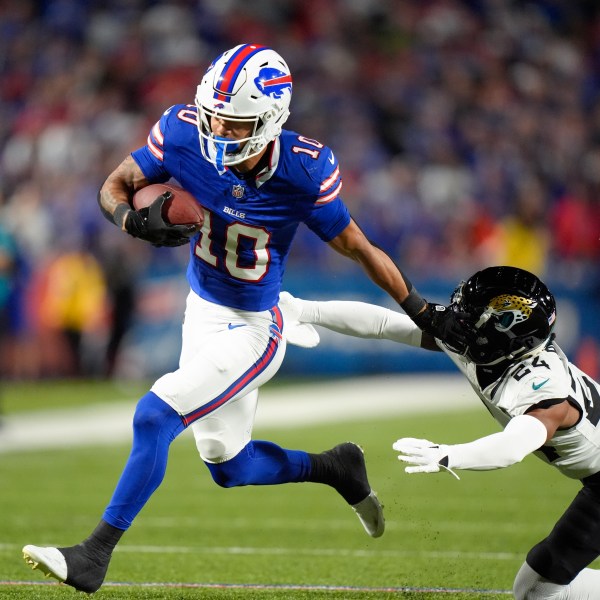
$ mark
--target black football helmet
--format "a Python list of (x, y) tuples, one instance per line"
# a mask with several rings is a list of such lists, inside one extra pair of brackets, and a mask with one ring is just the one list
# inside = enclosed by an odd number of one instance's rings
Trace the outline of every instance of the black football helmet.
[(460, 284), (452, 295), (450, 307), (454, 310), (470, 314), (468, 322), (474, 334), (467, 345), (464, 355), (475, 364), (484, 365), (493, 365), (502, 361), (520, 358), (545, 345), (551, 336), (556, 317), (555, 299), (544, 283), (537, 277), (528, 271), (508, 266), (494, 266), (477, 272), (468, 280)]

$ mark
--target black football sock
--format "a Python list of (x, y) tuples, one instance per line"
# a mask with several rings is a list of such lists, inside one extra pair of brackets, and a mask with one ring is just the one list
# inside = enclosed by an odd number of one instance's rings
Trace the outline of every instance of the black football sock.
[(118, 529), (102, 520), (89, 537), (76, 546), (58, 548), (65, 558), (67, 565), (67, 578), (64, 582), (80, 591), (92, 593), (98, 590), (103, 583), (110, 561), (111, 553), (125, 531)]
[(102, 519), (90, 536), (82, 542), (92, 553), (96, 552), (110, 555), (124, 533), (125, 531), (112, 526)]
[(354, 505), (366, 498), (370, 492), (370, 487), (367, 477), (363, 453), (357, 445), (352, 443), (343, 443), (332, 449), (318, 454), (309, 454), (311, 462), (311, 471), (307, 481), (326, 484), (332, 486), (349, 504)]

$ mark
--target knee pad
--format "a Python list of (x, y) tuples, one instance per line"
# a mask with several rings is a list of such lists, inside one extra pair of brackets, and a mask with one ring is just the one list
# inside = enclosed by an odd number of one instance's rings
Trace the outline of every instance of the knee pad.
[(221, 440), (213, 438), (205, 438), (200, 440), (197, 440), (196, 445), (201, 458), (206, 463), (215, 463), (224, 458), (226, 447), (224, 443)]
[(197, 422), (192, 425), (197, 449), (202, 460), (207, 463), (220, 463), (235, 457), (248, 442), (240, 433), (240, 427), (234, 427), (218, 415), (210, 416)]
[(516, 576), (513, 586), (513, 593), (515, 600), (567, 600), (568, 596), (568, 586), (552, 583), (541, 576), (526, 563), (525, 561)]

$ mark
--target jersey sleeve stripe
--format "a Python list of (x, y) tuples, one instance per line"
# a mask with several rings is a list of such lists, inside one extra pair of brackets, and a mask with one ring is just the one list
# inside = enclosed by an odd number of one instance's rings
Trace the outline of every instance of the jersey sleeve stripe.
[(342, 186), (343, 182), (340, 180), (338, 185), (333, 192), (325, 196), (321, 197), (317, 200), (316, 204), (321, 205), (325, 204), (335, 199), (339, 194), (342, 188)]
[(339, 165), (334, 171), (328, 178), (324, 180), (320, 187), (320, 193), (324, 192), (331, 188), (339, 176)]
[(164, 159), (164, 152), (162, 149), (155, 145), (150, 135), (149, 135), (147, 139), (147, 144), (148, 148), (153, 155), (162, 162)]
[(162, 146), (164, 145), (164, 137), (160, 129), (160, 125), (158, 121), (154, 126), (151, 131), (151, 135), (155, 138), (159, 145)]
[(147, 139), (147, 145), (151, 153), (158, 159), (163, 162), (164, 158), (164, 136), (160, 128), (160, 121), (155, 123), (150, 132)]

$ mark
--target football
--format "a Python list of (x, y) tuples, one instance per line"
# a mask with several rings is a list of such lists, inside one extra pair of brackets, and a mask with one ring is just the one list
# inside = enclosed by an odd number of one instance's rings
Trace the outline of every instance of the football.
[(163, 219), (170, 224), (175, 225), (195, 225), (199, 230), (204, 221), (204, 215), (202, 207), (194, 196), (179, 186), (169, 183), (161, 183), (159, 184), (152, 184), (138, 190), (133, 197), (133, 207), (137, 210), (147, 207), (166, 191), (170, 191), (172, 194), (171, 198), (164, 202), (162, 213)]

